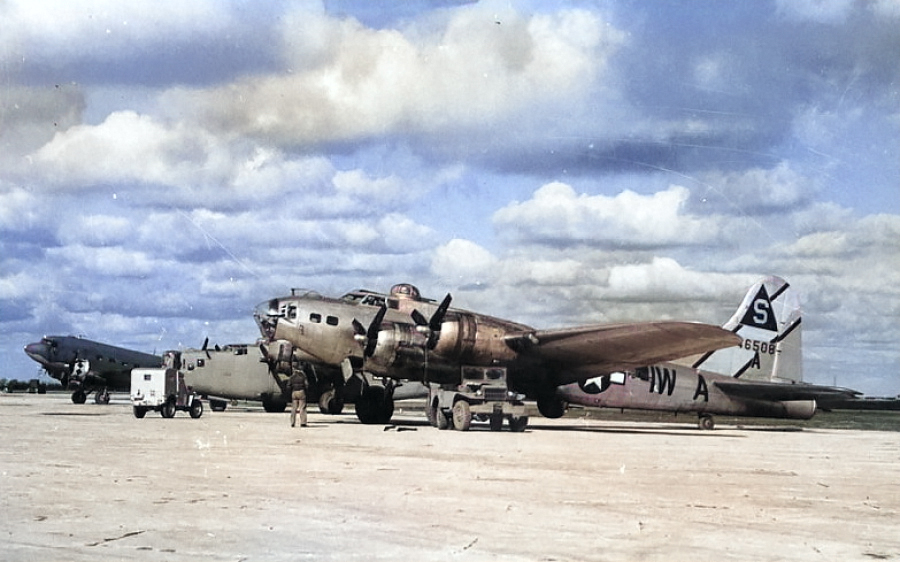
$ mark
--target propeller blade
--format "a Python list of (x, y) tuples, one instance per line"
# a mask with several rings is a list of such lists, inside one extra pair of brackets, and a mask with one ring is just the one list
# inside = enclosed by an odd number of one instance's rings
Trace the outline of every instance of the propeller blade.
[(207, 336), (204, 340), (201, 350), (205, 352), (208, 360), (209, 358), (210, 360), (210, 354), (207, 348), (208, 348), (209, 339)]
[(413, 320), (417, 326), (427, 326), (430, 322), (416, 309), (414, 309), (411, 314)]
[(429, 326), (433, 332), (439, 332), (445, 316), (452, 300), (452, 296), (449, 292), (443, 300), (429, 322)]
[(370, 357), (373, 355), (377, 345), (377, 339), (380, 328), (387, 311), (387, 307), (382, 305), (366, 332), (366, 338), (367, 340), (364, 352), (365, 357)]

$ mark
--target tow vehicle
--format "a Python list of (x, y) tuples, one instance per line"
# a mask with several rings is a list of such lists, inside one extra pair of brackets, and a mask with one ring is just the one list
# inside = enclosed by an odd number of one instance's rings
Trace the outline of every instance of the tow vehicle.
[(460, 431), (469, 431), (472, 421), (489, 421), (492, 432), (501, 430), (503, 421), (507, 419), (511, 432), (521, 432), (526, 429), (528, 422), (522, 396), (510, 390), (507, 383), (507, 370), (503, 367), (464, 366), (461, 370), (461, 381), (459, 385), (429, 383), (429, 397), (427, 413), (430, 423), (440, 429), (453, 428)]
[(143, 418), (148, 411), (157, 411), (165, 418), (171, 418), (175, 416), (176, 411), (188, 411), (191, 418), (195, 419), (201, 417), (203, 412), (203, 402), (185, 383), (183, 373), (174, 368), (146, 368), (144, 369), (133, 369), (131, 373), (131, 386), (130, 397), (132, 402), (134, 416), (139, 419)]

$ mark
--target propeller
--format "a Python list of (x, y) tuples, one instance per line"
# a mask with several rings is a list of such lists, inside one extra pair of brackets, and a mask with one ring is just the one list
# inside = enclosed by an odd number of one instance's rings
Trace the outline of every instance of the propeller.
[(416, 325), (419, 332), (427, 336), (427, 349), (431, 350), (435, 348), (439, 340), (442, 323), (452, 300), (452, 296), (449, 292), (445, 297), (429, 320), (426, 319), (423, 314), (416, 309), (412, 311), (411, 316)]
[(201, 350), (205, 352), (207, 357), (207, 359), (211, 359), (210, 353), (209, 352), (207, 348), (208, 348), (209, 339), (207, 336), (204, 340)]
[(387, 307), (382, 305), (367, 329), (355, 318), (352, 323), (356, 334), (355, 339), (361, 343), (364, 343), (364, 357), (370, 357), (373, 355), (377, 345), (378, 332), (385, 316), (387, 311)]

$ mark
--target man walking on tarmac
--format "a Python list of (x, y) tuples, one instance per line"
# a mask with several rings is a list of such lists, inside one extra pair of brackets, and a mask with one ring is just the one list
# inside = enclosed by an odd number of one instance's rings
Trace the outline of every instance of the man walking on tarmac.
[(306, 391), (308, 382), (307, 377), (307, 369), (310, 368), (305, 362), (301, 363), (295, 359), (292, 366), (292, 373), (289, 379), (288, 384), (291, 394), (292, 403), (291, 412), (291, 427), (295, 427), (297, 414), (299, 409), (301, 427), (307, 427)]

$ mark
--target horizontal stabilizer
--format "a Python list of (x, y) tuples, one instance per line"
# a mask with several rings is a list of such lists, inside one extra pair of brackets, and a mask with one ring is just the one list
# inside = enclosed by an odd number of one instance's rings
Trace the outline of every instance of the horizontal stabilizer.
[(857, 391), (841, 387), (825, 386), (801, 383), (795, 384), (771, 382), (763, 382), (734, 380), (736, 381), (714, 381), (713, 384), (727, 394), (734, 397), (764, 400), (779, 401), (814, 400), (825, 398), (852, 398), (862, 394)]

